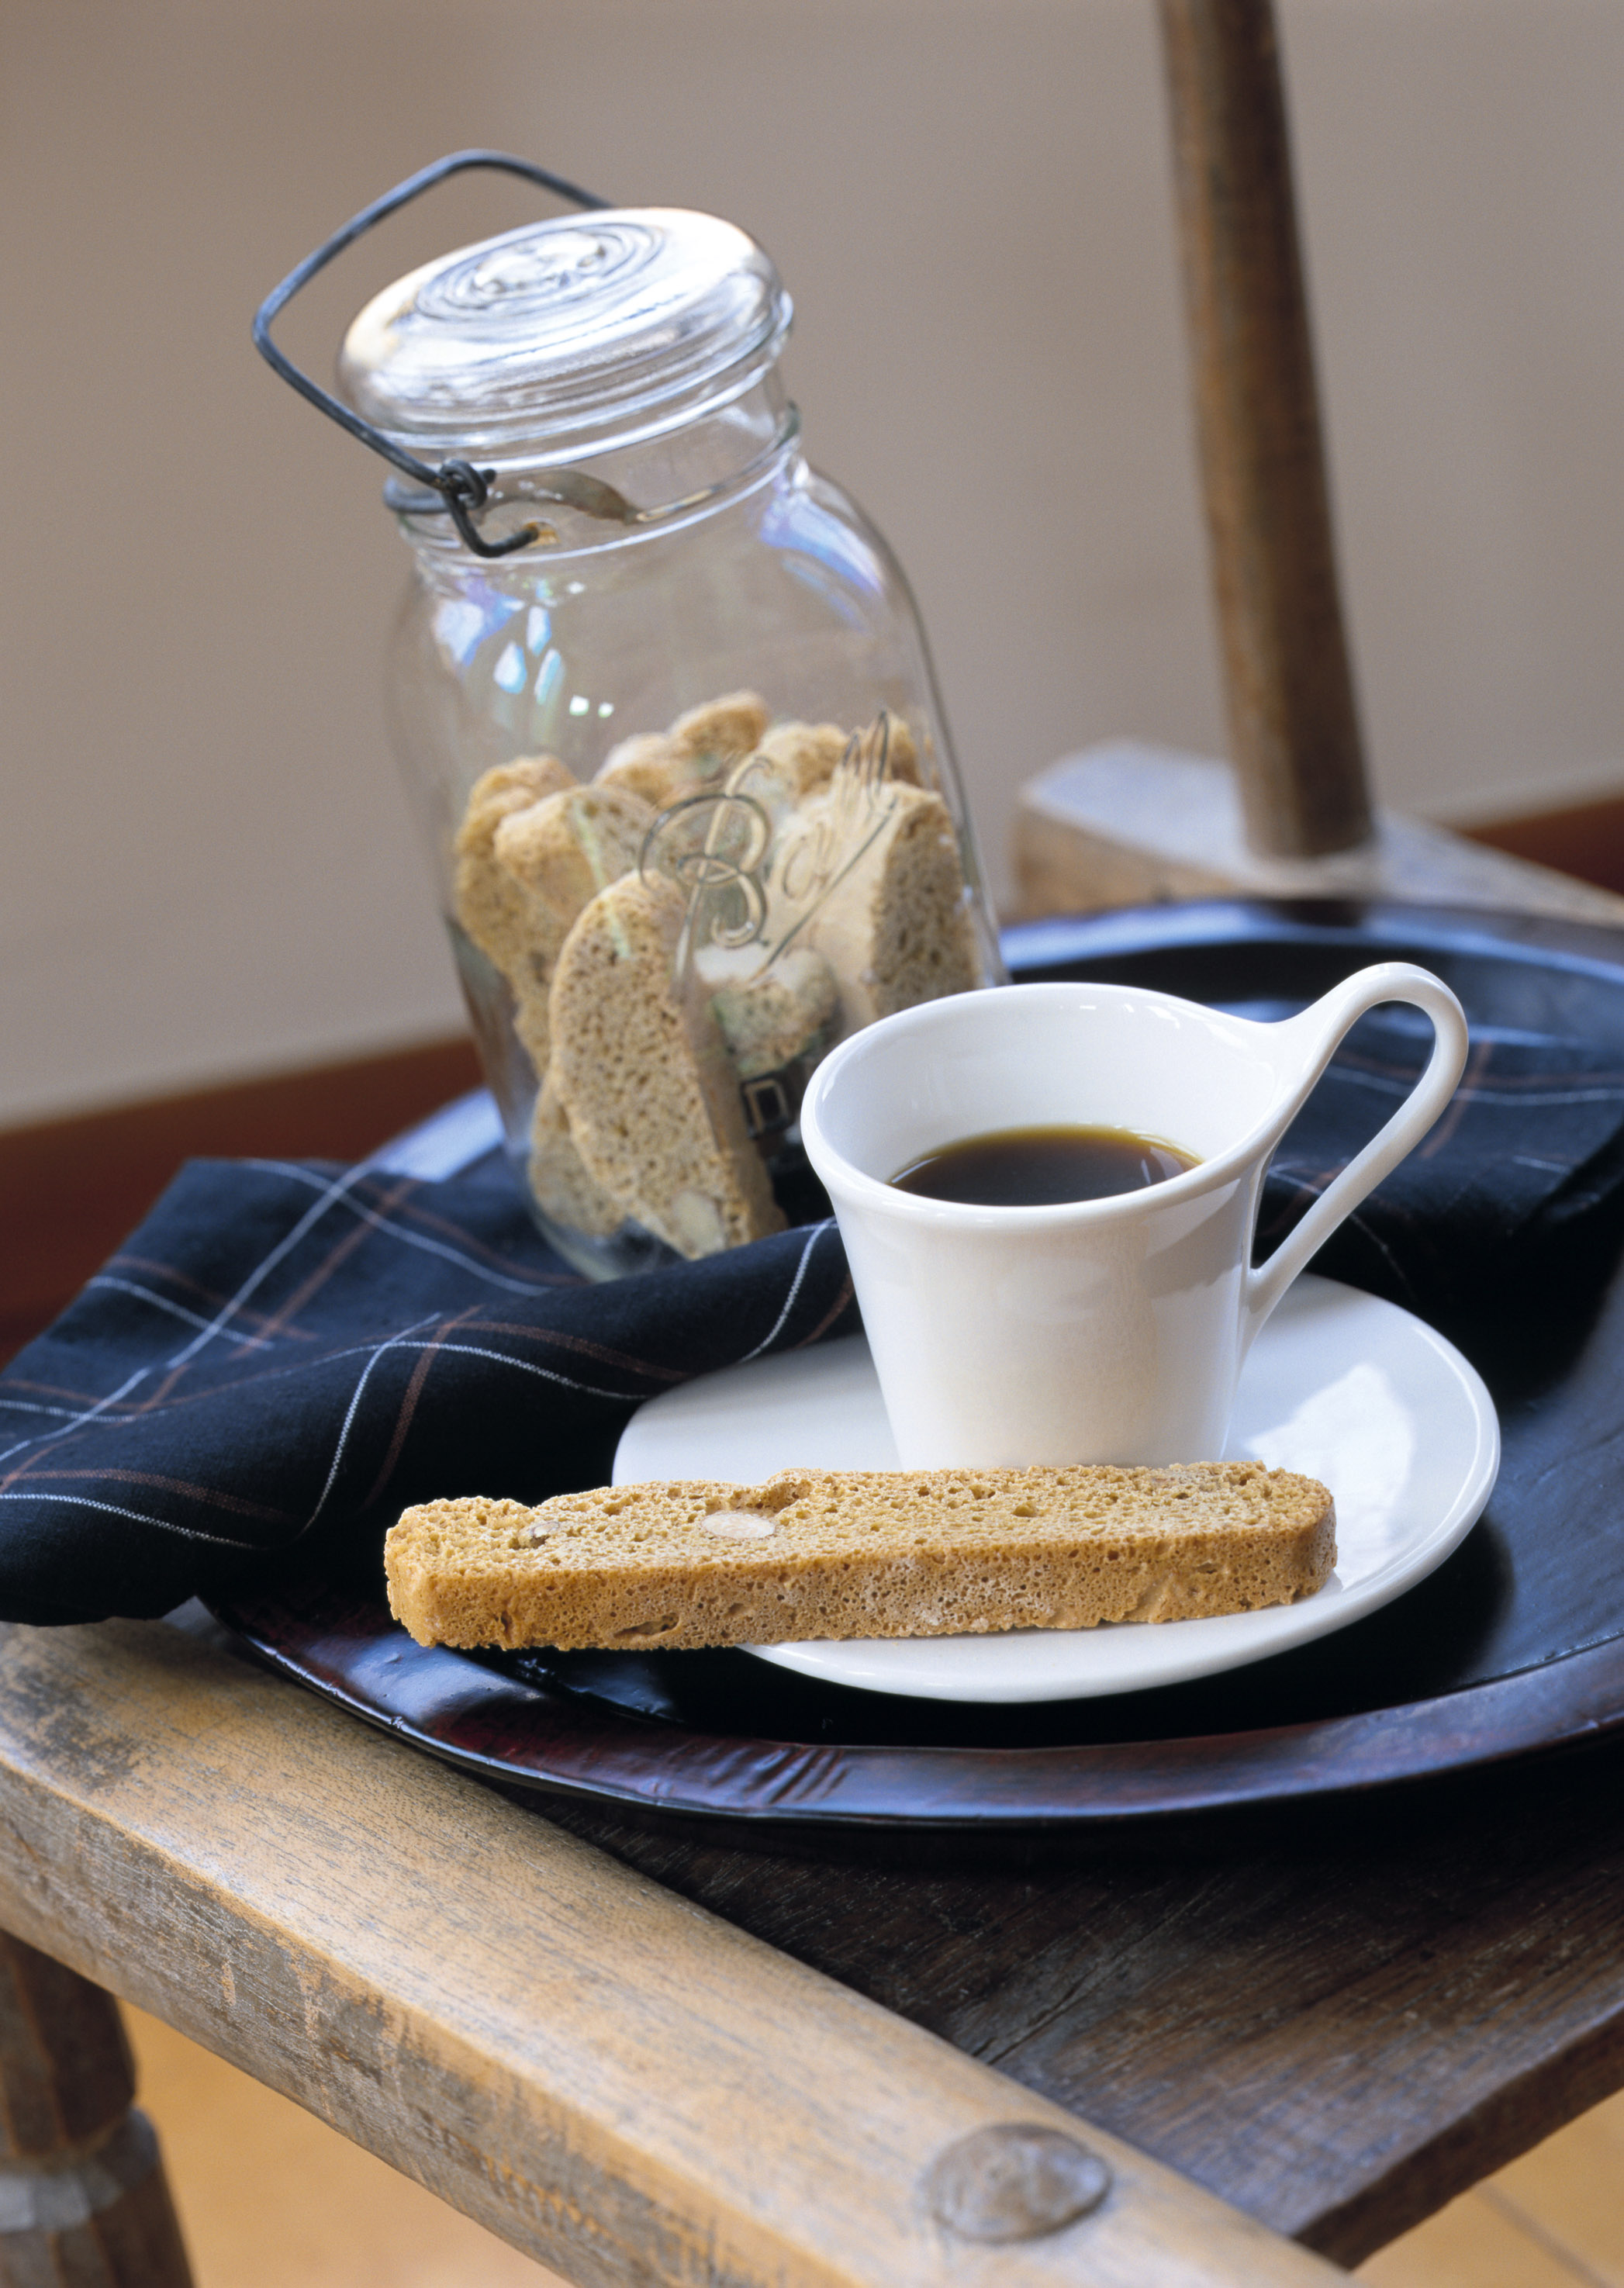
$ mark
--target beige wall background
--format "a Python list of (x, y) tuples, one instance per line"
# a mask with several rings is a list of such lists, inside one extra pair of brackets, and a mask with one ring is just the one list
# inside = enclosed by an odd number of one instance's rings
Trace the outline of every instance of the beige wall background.
[[(1121, 733), (1216, 751), (1223, 731), (1190, 441), (1153, 0), (8, 0), (0, 106), (5, 336), (5, 695), (0, 722), (0, 1122), (435, 1036), (460, 1021), (449, 967), (383, 733), (379, 657), (404, 562), (367, 457), (282, 391), (250, 353), (247, 321), (261, 293), (339, 219), (430, 156), (475, 141), (525, 152), (622, 200), (712, 207), (752, 229), (776, 255), (799, 306), (788, 365), (813, 456), (855, 491), (895, 543), (919, 592), (994, 877), (1018, 783), (1069, 748)], [(1617, 0), (1280, 0), (1351, 615), (1374, 766), (1383, 798), (1445, 818), (1502, 814), (1624, 786), (1624, 18)], [(524, 218), (517, 188), (464, 186), (368, 248), (292, 328), (292, 343), (324, 371), (345, 321), (377, 284), (429, 253)]]

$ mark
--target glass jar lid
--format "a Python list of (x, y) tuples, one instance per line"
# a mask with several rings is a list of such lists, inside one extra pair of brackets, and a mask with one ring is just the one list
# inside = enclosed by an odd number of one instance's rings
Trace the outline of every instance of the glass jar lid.
[(452, 452), (506, 462), (575, 458), (661, 434), (727, 402), (749, 388), (778, 355), (793, 307), (769, 258), (745, 233), (718, 218), (679, 209), (606, 210), (531, 225), (434, 259), (375, 296), (350, 326), (338, 359), (338, 388), (355, 410), (407, 449), (432, 461)]

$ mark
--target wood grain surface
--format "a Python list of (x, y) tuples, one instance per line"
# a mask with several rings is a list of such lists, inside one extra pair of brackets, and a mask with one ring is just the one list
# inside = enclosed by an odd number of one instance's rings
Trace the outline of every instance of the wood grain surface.
[(1066, 1867), (834, 1865), (662, 1834), (572, 1807), (555, 1815), (645, 1871), (1161, 2158), (1339, 2262), (1351, 2265), (1624, 2084), (1624, 1756), (1609, 1748), (1559, 1767), (1303, 1822), (1271, 1834), (1244, 1825)]
[(1142, 741), (1113, 739), (1063, 759), (1023, 787), (1014, 822), (1015, 906), (1005, 920), (1081, 915), (1106, 909), (1218, 899), (1383, 901), (1529, 912), (1617, 928), (1624, 920), (1624, 898), (1608, 882), (1610, 854), (1624, 858), (1624, 826), (1605, 839), (1606, 806), (1598, 806), (1589, 857), (1574, 847), (1580, 828), (1536, 835), (1538, 820), (1461, 832), (1379, 807), (1371, 838), (1355, 847), (1317, 857), (1264, 855), (1247, 838), (1234, 774), (1219, 759), (1184, 754)]
[[(91, 1630), (7, 1630), (0, 1640), (0, 1923), (289, 2094), (499, 2234), (589, 2288), (704, 2281), (717, 2288), (903, 2288), (950, 2280), (958, 2288), (1303, 2284), (1335, 2276), (1322, 2262), (1057, 2105), (521, 1809), (222, 1652), (160, 1624), (109, 1624)], [(952, 2179), (960, 2218), (990, 2224), (1054, 2193), (1055, 2173), (992, 2171), (970, 2195), (942, 2157), (961, 2141), (1013, 2124), (1087, 2147), (1112, 2174), (1104, 2203), (1043, 2236), (1014, 2241), (963, 2238), (931, 2213), (928, 2189)]]
[(1261, 853), (1314, 856), (1360, 843), (1371, 830), (1361, 742), (1341, 604), (1274, 17), (1271, 0), (1161, 0), (1197, 425), (1232, 745), (1250, 841)]

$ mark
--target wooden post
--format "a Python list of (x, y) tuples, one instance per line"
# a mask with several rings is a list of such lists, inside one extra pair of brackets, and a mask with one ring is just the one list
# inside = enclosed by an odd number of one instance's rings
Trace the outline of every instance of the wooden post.
[(1340, 607), (1315, 377), (1294, 202), (1290, 155), (1272, 0), (1160, 0), (1171, 100), (1183, 257), (1200, 445), (1235, 765), (1251, 846), (1268, 856), (1314, 856), (1353, 846), (1368, 838), (1371, 820), (1351, 675)]
[(151, 2125), (131, 2105), (134, 2070), (115, 2002), (104, 1990), (7, 1934), (0, 1932), (0, 2288), (44, 2288), (44, 2284), (71, 2283), (74, 2288), (191, 2288), (191, 2276)]

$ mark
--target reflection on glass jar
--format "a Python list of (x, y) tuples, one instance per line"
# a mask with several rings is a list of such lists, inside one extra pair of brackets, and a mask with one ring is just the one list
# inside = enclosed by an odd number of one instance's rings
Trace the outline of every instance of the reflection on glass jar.
[(1001, 977), (965, 812), (912, 599), (884, 544), (838, 489), (807, 467), (775, 365), (791, 312), (771, 264), (744, 234), (710, 217), (654, 211), (546, 222), (432, 263), (380, 295), (351, 328), (339, 372), (353, 405), (415, 454), (470, 456), (489, 477), (488, 536), (535, 527), (532, 543), (495, 561), (472, 555), (434, 497), (391, 492), (415, 562), (392, 650), (392, 727), (432, 847), (468, 1002), (512, 1152), (547, 1235), (580, 1268), (606, 1276), (740, 1243), (819, 1211), (795, 1125), (806, 1076), (828, 1045), (882, 1013)]

